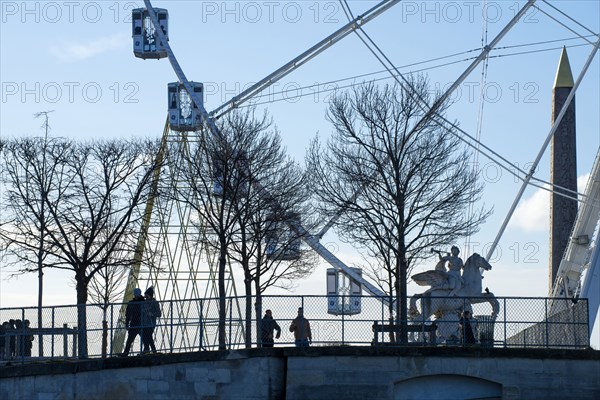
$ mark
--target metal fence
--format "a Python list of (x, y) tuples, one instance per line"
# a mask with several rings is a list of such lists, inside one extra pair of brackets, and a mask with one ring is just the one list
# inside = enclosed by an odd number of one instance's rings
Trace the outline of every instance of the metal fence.
[[(275, 346), (294, 346), (294, 336), (289, 329), (291, 321), (296, 317), (298, 308), (302, 307), (312, 329), (312, 346), (416, 346), (461, 346), (463, 341), (460, 334), (458, 313), (446, 313), (440, 318), (418, 318), (406, 321), (408, 341), (399, 341), (400, 321), (390, 324), (388, 306), (372, 296), (262, 296), (262, 311), (270, 309), (281, 330), (281, 337), (275, 340)], [(5, 322), (0, 333), (0, 362), (23, 362), (44, 359), (78, 358), (80, 341), (85, 338), (88, 357), (114, 356), (121, 352), (126, 332), (119, 318), (122, 304), (100, 305), (85, 305), (87, 327), (77, 327), (78, 306), (62, 306), (44, 307), (41, 311), (41, 324), (38, 324), (38, 307), (0, 308), (0, 322), (14, 320), (10, 327)], [(485, 303), (472, 305), (473, 325), (477, 346), (532, 348), (589, 348), (588, 306), (586, 299), (581, 299), (560, 314), (548, 316), (551, 301), (565, 301), (564, 299), (507, 297), (495, 299), (499, 302), (498, 315), (492, 316), (492, 305)], [(218, 350), (218, 299), (190, 299), (192, 300), (159, 302), (162, 314), (154, 333), (157, 351), (164, 353)], [(260, 319), (255, 316), (255, 298), (251, 298), (252, 315), (247, 322), (245, 318), (246, 301), (244, 297), (226, 298), (225, 332), (227, 349), (238, 349), (247, 347), (245, 340), (248, 335), (251, 347), (260, 347), (260, 336), (256, 334)], [(138, 335), (130, 355), (142, 353), (142, 347)], [(463, 298), (465, 309), (469, 304)]]

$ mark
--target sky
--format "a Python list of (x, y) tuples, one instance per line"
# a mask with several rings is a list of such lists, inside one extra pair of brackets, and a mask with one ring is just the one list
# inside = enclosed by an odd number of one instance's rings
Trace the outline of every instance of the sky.
[[(1, 85), (0, 134), (4, 138), (42, 135), (42, 120), (33, 118), (36, 112), (50, 111), (50, 135), (84, 140), (108, 137), (160, 137), (167, 110), (166, 84), (178, 80), (167, 60), (139, 60), (132, 53), (130, 17), (132, 8), (144, 7), (141, 1), (0, 1), (0, 79)], [(487, 65), (476, 68), (455, 91), (447, 116), (472, 136), (521, 169), (529, 169), (551, 129), (551, 102), (552, 88), (562, 47), (566, 46), (575, 80), (592, 50), (590, 32), (600, 33), (600, 1), (544, 1), (528, 12), (491, 53)], [(205, 83), (205, 107), (210, 111), (292, 59), (348, 22), (339, 1), (153, 1), (153, 6), (169, 9), (169, 42), (189, 80)], [(433, 89), (443, 90), (453, 83), (478, 53), (483, 44), (489, 43), (510, 20), (525, 1), (403, 1), (364, 26), (364, 30), (402, 73), (419, 72), (427, 74)], [(324, 117), (332, 92), (368, 81), (392, 83), (389, 75), (353, 33), (284, 78), (252, 101), (259, 112), (266, 108), (280, 131), (289, 154), (302, 164), (307, 145), (317, 134), (325, 140), (332, 130)], [(548, 192), (534, 187), (528, 187), (491, 260), (493, 269), (485, 274), (484, 284), (498, 296), (548, 296)], [(458, 244), (465, 259), (471, 252), (487, 253), (522, 183), (489, 159), (473, 151), (473, 160), (486, 186), (481, 202), (495, 211), (477, 234)], [(600, 143), (600, 57), (597, 53), (576, 94), (578, 175), (582, 192)], [(8, 273), (0, 268), (0, 303), (1, 307), (36, 305), (37, 279), (34, 275), (8, 280)], [(74, 304), (76, 293), (68, 275), (47, 270), (44, 304)], [(295, 293), (325, 294), (325, 263), (321, 264), (312, 276), (299, 284)], [(351, 245), (341, 244), (333, 232), (322, 239), (347, 264), (359, 260)], [(545, 151), (534, 176), (549, 181), (549, 150)], [(348, 1), (354, 15), (362, 14), (376, 3), (372, 1)], [(430, 264), (417, 267), (416, 272), (433, 267), (433, 257)], [(410, 285), (414, 294), (423, 289)]]

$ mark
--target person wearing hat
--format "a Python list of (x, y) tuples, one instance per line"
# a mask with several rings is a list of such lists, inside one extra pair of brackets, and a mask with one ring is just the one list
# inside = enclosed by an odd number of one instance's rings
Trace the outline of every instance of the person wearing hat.
[(133, 292), (134, 298), (130, 301), (128, 303), (125, 316), (125, 325), (128, 331), (128, 335), (124, 351), (121, 356), (128, 356), (131, 346), (137, 335), (141, 336), (142, 320), (141, 322), (142, 308), (144, 298), (139, 288), (135, 288)]
[(142, 308), (142, 331), (143, 353), (151, 351), (155, 353), (156, 351), (153, 335), (156, 325), (156, 321), (161, 315), (160, 305), (157, 300), (154, 299), (154, 290), (152, 286), (145, 291), (145, 301)]

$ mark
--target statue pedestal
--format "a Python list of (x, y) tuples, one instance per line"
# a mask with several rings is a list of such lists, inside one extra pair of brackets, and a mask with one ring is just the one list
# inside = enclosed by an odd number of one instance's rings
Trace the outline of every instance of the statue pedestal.
[(435, 322), (438, 326), (438, 339), (440, 343), (444, 343), (446, 341), (451, 340), (452, 337), (459, 338), (459, 317), (457, 313), (452, 311), (452, 312), (444, 312), (440, 318), (435, 319)]

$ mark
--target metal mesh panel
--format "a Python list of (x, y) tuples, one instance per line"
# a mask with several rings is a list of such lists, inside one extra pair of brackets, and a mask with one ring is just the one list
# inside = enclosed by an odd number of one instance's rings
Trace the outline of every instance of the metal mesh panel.
[[(309, 321), (312, 333), (312, 346), (429, 345), (461, 345), (458, 322), (461, 309), (427, 320), (407, 320), (408, 342), (398, 343), (398, 321), (390, 325), (388, 306), (372, 296), (360, 296), (360, 313), (349, 315), (328, 313), (329, 296), (262, 296), (261, 316), (256, 317), (256, 297), (251, 298), (249, 321), (244, 318), (247, 298), (226, 298), (225, 336), (227, 349), (238, 349), (247, 347), (245, 340), (247, 331), (249, 336), (249, 347), (259, 347), (261, 343), (257, 331), (262, 317), (267, 309), (272, 310), (273, 317), (281, 328), (281, 337), (275, 340), (275, 346), (294, 346), (294, 336), (289, 328), (300, 307)], [(24, 361), (57, 358), (61, 359), (77, 357), (78, 341), (86, 338), (89, 357), (114, 356), (113, 340), (122, 325), (118, 323), (121, 303), (106, 305), (86, 305), (87, 325), (85, 330), (77, 327), (78, 306), (43, 307), (39, 316), (37, 307), (0, 309), (0, 321), (13, 321), (10, 329), (4, 324), (0, 339), (0, 358), (4, 361)], [(478, 346), (495, 347), (589, 348), (588, 308), (586, 299), (581, 299), (570, 307), (553, 316), (547, 317), (549, 298), (497, 298), (500, 305), (498, 315), (492, 316), (492, 309), (488, 303), (472, 304), (474, 332)], [(191, 299), (178, 301), (172, 300), (159, 302), (162, 316), (158, 320), (154, 335), (157, 351), (165, 353), (211, 350), (218, 350), (219, 299)], [(141, 338), (137, 337), (129, 354), (140, 354), (142, 350)], [(29, 320), (28, 326), (20, 322)], [(449, 340), (452, 333), (456, 336)]]

